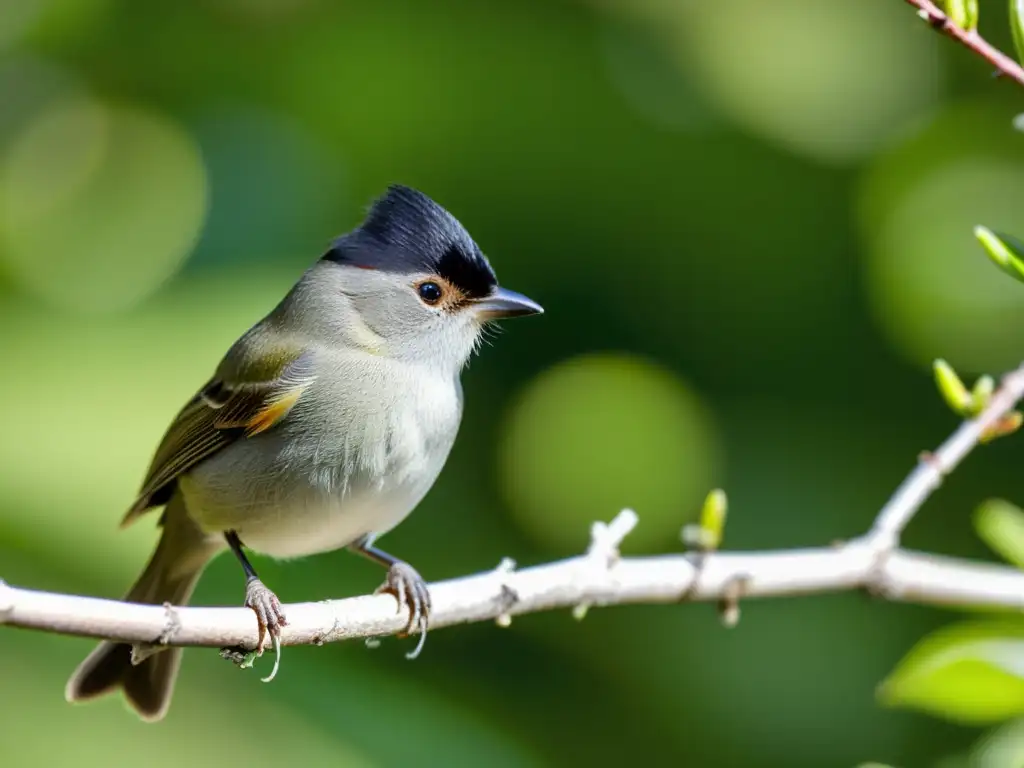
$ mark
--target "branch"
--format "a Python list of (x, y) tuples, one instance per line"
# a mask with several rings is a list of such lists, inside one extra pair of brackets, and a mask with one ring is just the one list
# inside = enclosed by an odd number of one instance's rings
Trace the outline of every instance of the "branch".
[(1004, 376), (1000, 389), (994, 393), (985, 409), (974, 419), (966, 421), (933, 453), (922, 454), (920, 464), (901, 484), (880, 512), (865, 539), (874, 548), (881, 550), (894, 548), (898, 544), (900, 534), (926, 500), (941, 484), (943, 477), (952, 472), (966, 456), (981, 440), (984, 434), (1012, 410), (1024, 396), (1024, 364), (1016, 370)]
[[(506, 626), (513, 616), (537, 611), (572, 608), (580, 618), (587, 607), (631, 603), (674, 603), (690, 601), (719, 601), (726, 623), (735, 623), (740, 599), (843, 591), (861, 589), (888, 600), (944, 605), (1012, 609), (1024, 609), (1024, 572), (1013, 568), (896, 549), (901, 532), (941, 481), (1024, 396), (1024, 365), (1006, 376), (978, 417), (965, 422), (932, 455), (927, 453), (882, 509), (869, 533), (833, 547), (763, 552), (696, 552), (658, 557), (620, 558), (617, 547), (637, 523), (636, 513), (626, 509), (609, 524), (595, 523), (586, 555), (519, 570), (508, 558), (493, 571), (433, 584), (430, 588), (433, 609), (430, 628), (490, 620)], [(258, 636), (250, 608), (154, 606), (21, 589), (0, 582), (0, 624), (52, 632), (141, 644), (255, 648)], [(320, 644), (354, 638), (384, 636), (403, 632), (407, 622), (390, 595), (376, 595), (284, 606), (288, 620), (280, 638), (283, 645)]]
[[(494, 571), (430, 585), (433, 607), (431, 628), (491, 620), (545, 610), (633, 603), (674, 603), (688, 601), (735, 601), (741, 598), (770, 597), (864, 589), (885, 599), (929, 604), (1024, 609), (1024, 573), (1013, 568), (959, 560), (906, 551), (893, 551), (880, 566), (872, 550), (853, 543), (839, 547), (756, 553), (717, 553), (700, 558), (686, 555), (620, 559), (610, 565), (585, 556), (511, 572)], [(131, 604), (116, 601), (27, 590), (0, 585), (0, 623), (51, 632), (149, 644), (161, 640), (172, 645), (255, 648), (257, 636), (253, 614), (248, 608), (178, 607)], [(383, 595), (285, 605), (289, 623), (282, 629), (282, 645), (319, 644), (349, 639), (397, 634), (404, 629), (408, 619), (396, 613), (394, 598)]]
[(956, 25), (942, 10), (929, 0), (905, 0), (909, 4), (918, 9), (918, 15), (938, 31), (955, 40), (982, 58), (994, 68), (998, 75), (1008, 77), (1024, 87), (1024, 69), (1013, 59), (1000, 51), (985, 40), (974, 30), (965, 30)]

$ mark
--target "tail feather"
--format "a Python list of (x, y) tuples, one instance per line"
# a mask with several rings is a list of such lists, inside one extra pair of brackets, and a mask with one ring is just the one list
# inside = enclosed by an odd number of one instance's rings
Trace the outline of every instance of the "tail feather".
[[(143, 719), (149, 721), (160, 720), (165, 714), (170, 702), (180, 664), (182, 649), (173, 647), (154, 652), (149, 648), (134, 661), (132, 644), (103, 641), (79, 666), (69, 680), (65, 692), (68, 702), (87, 701), (123, 688), (128, 701)], [(129, 603), (186, 605), (207, 562), (217, 551), (187, 516), (183, 503), (177, 495), (169, 504), (160, 541), (143, 573), (123, 599)]]
[(136, 666), (132, 662), (132, 645), (104, 641), (87, 658), (67, 685), (66, 698), (72, 702), (85, 701), (102, 696), (122, 688), (130, 705), (145, 721), (156, 721), (162, 719), (170, 703), (181, 658), (182, 648), (170, 648), (148, 657)]

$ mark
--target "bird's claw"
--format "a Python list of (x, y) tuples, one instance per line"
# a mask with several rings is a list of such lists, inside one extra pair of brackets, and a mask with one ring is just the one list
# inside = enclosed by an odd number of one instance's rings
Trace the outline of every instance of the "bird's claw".
[(257, 578), (252, 578), (247, 581), (244, 606), (252, 609), (256, 615), (258, 627), (257, 655), (262, 655), (268, 633), (272, 640), (280, 638), (281, 628), (287, 624), (280, 602), (276, 595), (270, 590)]
[(417, 571), (407, 563), (397, 562), (390, 566), (385, 582), (376, 590), (375, 594), (389, 593), (397, 599), (399, 613), (406, 609), (409, 613), (409, 621), (400, 636), (408, 636), (418, 629), (420, 638), (415, 649), (406, 655), (408, 659), (415, 659), (422, 649), (426, 637), (431, 610), (431, 599), (426, 583)]

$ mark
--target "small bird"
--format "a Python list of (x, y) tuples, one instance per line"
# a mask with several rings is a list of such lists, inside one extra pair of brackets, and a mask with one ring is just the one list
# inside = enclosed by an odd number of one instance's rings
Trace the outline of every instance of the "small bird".
[[(486, 257), (456, 217), (421, 192), (394, 184), (374, 203), (358, 228), (338, 238), (277, 306), (230, 347), (213, 376), (177, 415), (158, 446), (139, 493), (121, 524), (126, 526), (151, 509), (162, 507), (160, 540), (143, 573), (123, 599), (146, 604), (186, 604), (206, 564), (226, 548), (234, 552), (246, 576), (245, 605), (256, 613), (260, 651), (267, 637), (279, 636), (286, 619), (277, 596), (261, 582), (245, 553), (246, 549), (282, 559), (347, 548), (389, 569), (379, 592), (391, 593), (410, 617), (406, 632), (426, 632), (432, 604), (425, 582), (412, 566), (376, 547), (375, 540), (405, 519), (430, 489), (446, 462), (464, 409), (460, 372), (480, 342), (487, 322), (544, 312), (528, 297), (501, 287)], [(67, 701), (84, 701), (122, 688), (131, 706), (147, 721), (161, 720), (169, 707), (182, 649), (161, 649), (104, 641), (81, 664), (66, 684)]]

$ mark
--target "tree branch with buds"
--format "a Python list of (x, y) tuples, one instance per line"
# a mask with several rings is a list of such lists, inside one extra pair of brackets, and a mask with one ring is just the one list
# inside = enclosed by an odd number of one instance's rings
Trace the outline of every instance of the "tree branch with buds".
[[(988, 42), (977, 32), (978, 14), (978, 0), (947, 0), (940, 5), (929, 0), (904, 0), (917, 9), (918, 15), (936, 30), (959, 43), (987, 62), (999, 76), (1009, 78), (1024, 87), (1024, 69), (1009, 56), (1003, 53)], [(1018, 29), (1021, 25), (1020, 15), (1024, 10), (1015, 0), (1010, 5), (1010, 21), (1016, 44), (1019, 50), (1022, 40)]]
[[(1010, 567), (899, 549), (900, 534), (947, 473), (952, 472), (976, 445), (1009, 429), (1007, 419), (1024, 395), (1024, 365), (1003, 378), (1000, 388), (976, 387), (972, 401), (957, 400), (964, 409), (976, 411), (934, 452), (922, 454), (918, 464), (883, 507), (867, 534), (835, 546), (764, 552), (715, 552), (724, 519), (724, 494), (713, 492), (701, 518), (701, 536), (691, 530), (686, 536), (704, 549), (656, 557), (621, 557), (619, 545), (638, 522), (637, 514), (625, 509), (610, 524), (594, 523), (589, 547), (585, 555), (519, 570), (508, 558), (492, 571), (431, 584), (432, 628), (492, 620), (505, 627), (517, 615), (546, 610), (571, 609), (581, 619), (588, 607), (632, 603), (675, 603), (691, 601), (718, 601), (726, 624), (735, 624), (742, 599), (863, 589), (884, 599), (941, 605), (1024, 609), (1024, 572)], [(249, 608), (155, 606), (23, 589), (0, 582), (0, 624), (63, 634), (93, 637), (144, 645), (160, 645), (256, 648), (256, 622)], [(280, 639), (283, 645), (315, 644), (399, 634), (407, 624), (390, 595), (375, 595), (284, 606), (288, 620)], [(938, 376), (946, 397), (963, 394), (944, 385)]]

